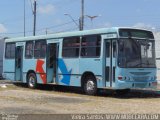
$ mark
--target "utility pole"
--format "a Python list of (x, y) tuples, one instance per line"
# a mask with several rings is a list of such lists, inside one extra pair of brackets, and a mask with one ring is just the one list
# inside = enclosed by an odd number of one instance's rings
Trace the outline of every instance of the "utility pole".
[(46, 27), (46, 36), (48, 33), (48, 29)]
[(26, 17), (26, 9), (25, 0), (24, 1), (24, 38), (26, 35), (26, 31), (25, 33), (26, 25), (26, 19), (25, 21)]
[(36, 0), (34, 0), (34, 9), (33, 13), (34, 17), (34, 24), (33, 28), (34, 26), (33, 31), (33, 36), (37, 35), (36, 34), (36, 16), (37, 10), (36, 12), (37, 7), (37, 3)]
[(80, 30), (81, 32), (84, 28), (84, 0), (81, 0), (81, 11), (80, 24)]

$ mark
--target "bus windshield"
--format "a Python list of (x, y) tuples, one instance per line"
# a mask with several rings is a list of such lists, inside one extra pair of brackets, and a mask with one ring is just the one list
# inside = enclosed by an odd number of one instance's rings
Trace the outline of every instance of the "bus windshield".
[(126, 68), (154, 68), (156, 67), (155, 62), (155, 41), (151, 40), (143, 39), (136, 39), (129, 38), (125, 39), (120, 39), (118, 43), (118, 59), (118, 63), (119, 67)]

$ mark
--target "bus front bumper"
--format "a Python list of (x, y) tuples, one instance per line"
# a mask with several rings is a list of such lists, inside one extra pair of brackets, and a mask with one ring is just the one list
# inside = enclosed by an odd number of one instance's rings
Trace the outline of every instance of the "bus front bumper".
[(118, 81), (115, 85), (115, 89), (156, 89), (157, 87), (157, 81), (143, 82), (130, 82), (122, 81)]

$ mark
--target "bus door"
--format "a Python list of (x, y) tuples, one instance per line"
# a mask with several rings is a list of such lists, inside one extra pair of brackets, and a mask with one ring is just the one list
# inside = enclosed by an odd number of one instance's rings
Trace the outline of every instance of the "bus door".
[(47, 48), (47, 71), (46, 69), (47, 73), (47, 83), (56, 83), (57, 78), (58, 76), (57, 77), (58, 63), (58, 59), (59, 47), (59, 43), (48, 43)]
[(15, 58), (15, 81), (22, 81), (23, 79), (23, 74), (22, 70), (23, 64), (23, 46), (17, 46), (16, 44)]
[(116, 68), (115, 70), (116, 66), (116, 54), (117, 52), (116, 47), (117, 49), (116, 44), (116, 40), (108, 39), (110, 40), (106, 39), (108, 40), (105, 40), (105, 45), (104, 43), (105, 47), (104, 46), (105, 50), (105, 66), (106, 64), (105, 71), (105, 77), (106, 87), (113, 87), (115, 83), (115, 72)]

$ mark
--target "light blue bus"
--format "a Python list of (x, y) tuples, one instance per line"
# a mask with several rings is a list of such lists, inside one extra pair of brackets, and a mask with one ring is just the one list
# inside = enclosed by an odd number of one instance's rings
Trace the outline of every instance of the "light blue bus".
[(156, 88), (157, 84), (156, 76), (155, 43), (154, 37), (151, 31), (139, 29), (127, 28), (113, 27), (115, 28), (106, 28), (100, 29), (71, 32), (53, 34), (27, 37), (7, 39), (5, 41), (5, 51), (3, 63), (3, 77), (11, 80), (14, 82), (18, 82), (27, 83), (30, 88), (36, 88), (37, 84), (52, 84), (68, 86), (72, 86), (81, 87), (87, 95), (96, 95), (98, 88), (105, 89), (113, 89), (119, 91), (127, 91), (131, 89), (144, 88)]

